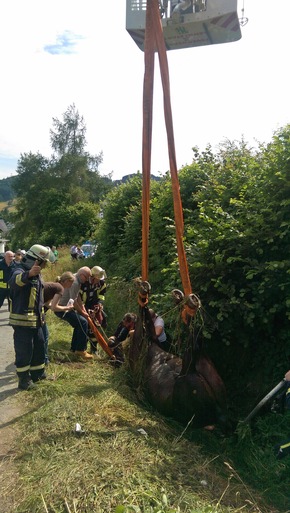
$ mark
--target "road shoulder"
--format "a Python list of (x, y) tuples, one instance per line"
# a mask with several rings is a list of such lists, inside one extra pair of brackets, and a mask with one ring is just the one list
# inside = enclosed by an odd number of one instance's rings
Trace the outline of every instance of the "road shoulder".
[(14, 362), (13, 330), (9, 325), (8, 321), (9, 315), (6, 302), (0, 310), (0, 511), (4, 513), (13, 513), (15, 504), (14, 491), (17, 487), (18, 476), (15, 461), (16, 453), (15, 446), (21, 434), (18, 427), (17, 422), (27, 411), (27, 405), (23, 401), (23, 397), (17, 387), (18, 384)]

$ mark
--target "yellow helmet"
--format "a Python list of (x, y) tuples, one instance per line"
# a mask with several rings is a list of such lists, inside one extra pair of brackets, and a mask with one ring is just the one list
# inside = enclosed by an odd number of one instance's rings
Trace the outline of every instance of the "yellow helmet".
[(94, 266), (91, 270), (92, 275), (93, 277), (97, 277), (98, 279), (103, 280), (107, 278), (106, 272), (102, 268), (98, 266)]

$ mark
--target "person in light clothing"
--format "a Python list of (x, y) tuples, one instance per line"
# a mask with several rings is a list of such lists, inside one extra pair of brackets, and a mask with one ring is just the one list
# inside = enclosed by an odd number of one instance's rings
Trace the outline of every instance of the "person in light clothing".
[(165, 351), (169, 351), (169, 347), (170, 345), (168, 341), (167, 342), (167, 338), (164, 327), (164, 321), (162, 317), (156, 314), (156, 313), (153, 309), (149, 309), (149, 310), (152, 320), (154, 324), (155, 331), (158, 341), (158, 345)]
[(71, 286), (65, 289), (62, 296), (57, 303), (60, 307), (65, 307), (73, 302), (74, 308), (68, 311), (59, 311), (59, 308), (58, 309), (51, 307), (57, 317), (66, 321), (74, 328), (71, 343), (71, 351), (77, 356), (86, 361), (90, 360), (94, 357), (87, 352), (88, 328), (88, 322), (83, 313), (83, 304), (80, 295), (80, 289), (82, 284), (88, 281), (91, 275), (91, 271), (89, 267), (81, 267), (74, 275), (74, 280)]

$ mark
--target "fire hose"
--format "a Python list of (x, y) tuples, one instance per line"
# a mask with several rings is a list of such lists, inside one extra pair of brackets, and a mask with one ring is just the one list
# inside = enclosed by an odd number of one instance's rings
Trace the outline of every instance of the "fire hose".
[(284, 388), (286, 388), (287, 384), (286, 380), (284, 379), (278, 383), (255, 407), (246, 418), (243, 422), (246, 423), (250, 421), (258, 412), (270, 399), (275, 397), (278, 393), (283, 391)]

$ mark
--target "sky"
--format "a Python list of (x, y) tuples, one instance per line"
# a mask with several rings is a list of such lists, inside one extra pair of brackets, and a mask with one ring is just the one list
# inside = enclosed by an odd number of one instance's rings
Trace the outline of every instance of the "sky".
[[(39, 153), (48, 158), (52, 155), (49, 132), (53, 127), (52, 118), (60, 120), (70, 105), (74, 103), (86, 126), (87, 149), (93, 156), (103, 152), (103, 161), (99, 169), (102, 176), (111, 173), (113, 180), (142, 169), (142, 107), (144, 64), (144, 54), (137, 46), (125, 29), (126, 13), (126, 0), (11, 0), (0, 4), (0, 179), (16, 174), (17, 162), (23, 153)], [(191, 163), (193, 156), (192, 148), (197, 145), (201, 151), (209, 144), (215, 149), (226, 140), (239, 141), (243, 138), (250, 146), (270, 142), (275, 131), (290, 122), (289, 101), (290, 82), (289, 67), (289, 36), (290, 0), (238, 0), (238, 15), (248, 17), (248, 22), (242, 29), (242, 38), (238, 42), (177, 50), (167, 52), (170, 77), (170, 90), (177, 164), (178, 168)], [(156, 175), (164, 174), (169, 168), (169, 163), (158, 59), (155, 58), (155, 70), (151, 172)]]

